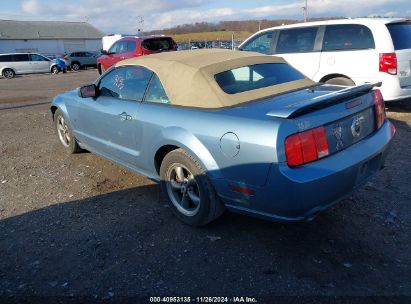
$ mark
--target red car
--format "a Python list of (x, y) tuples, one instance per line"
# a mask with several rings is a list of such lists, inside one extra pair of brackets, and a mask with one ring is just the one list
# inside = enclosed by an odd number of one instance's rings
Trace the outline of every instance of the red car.
[(122, 60), (135, 57), (169, 51), (177, 51), (177, 45), (171, 37), (159, 36), (149, 36), (147, 37), (124, 37), (114, 43), (108, 51), (101, 50), (103, 55), (98, 58), (97, 63), (99, 74), (101, 74), (113, 65)]

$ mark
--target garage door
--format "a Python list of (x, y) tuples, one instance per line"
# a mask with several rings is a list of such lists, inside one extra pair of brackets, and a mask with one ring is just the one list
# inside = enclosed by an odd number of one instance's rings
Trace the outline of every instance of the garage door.
[(85, 41), (65, 41), (64, 44), (64, 49), (66, 53), (69, 53), (81, 51), (86, 51)]

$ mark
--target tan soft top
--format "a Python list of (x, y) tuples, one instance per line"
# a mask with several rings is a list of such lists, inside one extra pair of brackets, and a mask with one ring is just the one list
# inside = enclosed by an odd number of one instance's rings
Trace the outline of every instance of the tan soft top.
[(219, 49), (206, 49), (202, 50), (167, 52), (134, 58), (122, 61), (116, 64), (116, 67), (135, 65), (146, 67), (156, 73), (159, 77), (171, 104), (185, 106), (204, 108), (217, 108), (233, 106), (246, 102), (262, 98), (313, 85), (313, 81), (307, 78), (282, 84), (257, 89), (234, 94), (227, 94), (221, 89), (213, 77), (218, 73), (249, 65), (265, 63), (285, 63), (284, 59), (252, 52), (244, 52)]

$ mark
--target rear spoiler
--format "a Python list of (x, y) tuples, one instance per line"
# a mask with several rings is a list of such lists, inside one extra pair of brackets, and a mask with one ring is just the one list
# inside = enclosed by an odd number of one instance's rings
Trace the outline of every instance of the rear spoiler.
[(324, 108), (332, 106), (348, 99), (351, 99), (362, 95), (371, 91), (375, 87), (379, 87), (383, 84), (380, 82), (375, 83), (368, 83), (361, 85), (347, 88), (342, 90), (337, 91), (304, 101), (286, 105), (283, 107), (266, 113), (266, 115), (275, 117), (286, 118), (295, 118), (302, 115)]

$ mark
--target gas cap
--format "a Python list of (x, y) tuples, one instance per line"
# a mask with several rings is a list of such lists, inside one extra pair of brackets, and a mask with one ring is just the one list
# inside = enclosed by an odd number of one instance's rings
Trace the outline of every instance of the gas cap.
[(240, 144), (239, 139), (235, 133), (231, 132), (227, 132), (221, 137), (220, 142), (220, 147), (223, 153), (226, 157), (232, 158), (238, 155), (240, 150)]

